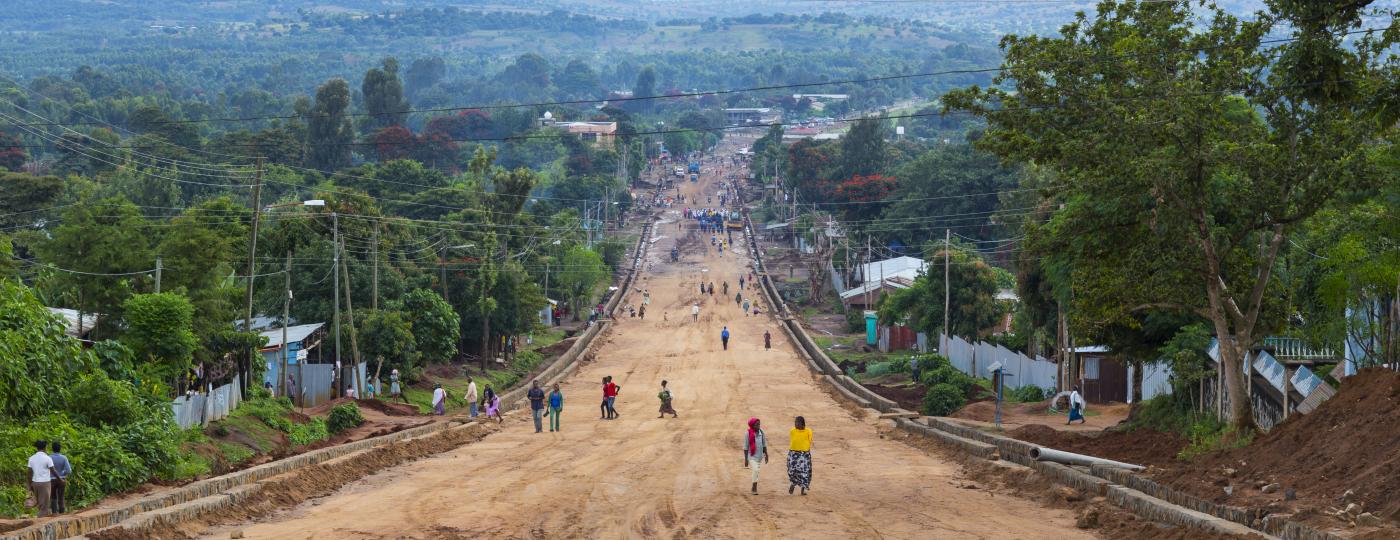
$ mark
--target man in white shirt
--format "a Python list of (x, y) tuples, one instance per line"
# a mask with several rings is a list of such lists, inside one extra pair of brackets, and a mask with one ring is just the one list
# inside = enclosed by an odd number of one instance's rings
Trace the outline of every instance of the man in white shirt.
[(445, 415), (445, 401), (447, 397), (447, 394), (440, 383), (435, 385), (432, 401), (433, 410), (436, 415)]
[(475, 418), (478, 414), (478, 391), (477, 386), (471, 376), (467, 376), (468, 381), (465, 398), (468, 403), (470, 417)]
[(700, 312), (700, 308), (698, 303), (692, 306), (692, 311), (693, 321), (698, 321), (698, 316)]
[(28, 466), (31, 471), (31, 480), (30, 485), (38, 510), (38, 517), (44, 517), (51, 514), (51, 504), (50, 499), (52, 479), (58, 476), (52, 458), (47, 454), (48, 442), (41, 440), (34, 443), (37, 452), (28, 458)]

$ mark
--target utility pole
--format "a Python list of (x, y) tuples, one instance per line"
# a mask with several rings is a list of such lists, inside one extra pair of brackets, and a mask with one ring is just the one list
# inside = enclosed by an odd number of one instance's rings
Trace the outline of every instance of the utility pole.
[(950, 245), (951, 233), (950, 229), (945, 229), (945, 300), (944, 313), (943, 334), (951, 338), (951, 331), (949, 326), (950, 300)]
[[(346, 305), (347, 321), (350, 327), (350, 338), (353, 356), (352, 361), (353, 366), (351, 371), (354, 378), (357, 397), (364, 395), (360, 383), (361, 375), (359, 366), (360, 362), (360, 353), (358, 349), (357, 338), (353, 316), (353, 311), (348, 270), (345, 259), (341, 257), (340, 261), (341, 269), (341, 277), (344, 281), (344, 292)], [(337, 376), (340, 381), (339, 387), (340, 395), (344, 395), (346, 386), (343, 375), (343, 365)]]
[(372, 250), (372, 286), (371, 309), (378, 310), (379, 259), (378, 255), (379, 239), (379, 223), (376, 223), (373, 233)]
[[(263, 173), (263, 160), (260, 156), (257, 160), (257, 166), (252, 196), (253, 213), (249, 241), (249, 251), (247, 263), (246, 301), (245, 308), (244, 332), (251, 332), (252, 328), (253, 306), (253, 292), (254, 284), (256, 248), (261, 210), (260, 195)], [(243, 364), (240, 370), (241, 391), (247, 392), (251, 374), (251, 351), (245, 351)]]
[(450, 302), (448, 292), (448, 288), (446, 274), (446, 252), (447, 246), (444, 246), (440, 251), (440, 259), (439, 263), (440, 271), (440, 284), (444, 301)]
[(341, 258), (340, 241), (338, 231), (338, 217), (336, 212), (331, 212), (333, 223), (333, 258), (334, 304), (333, 327), (335, 335), (335, 363), (339, 364), (341, 355), (340, 302), (340, 264)]
[[(284, 308), (282, 318), (282, 342), (280, 365), (278, 373), (279, 379), (278, 396), (287, 396), (288, 355), (290, 350), (288, 339), (289, 309), (292, 296), (290, 273), (292, 252), (288, 250), (284, 271), (284, 283), (285, 289)], [(302, 380), (300, 372), (297, 380)]]
[(155, 293), (159, 294), (161, 291), (161, 284), (163, 265), (162, 256), (156, 256), (155, 281)]

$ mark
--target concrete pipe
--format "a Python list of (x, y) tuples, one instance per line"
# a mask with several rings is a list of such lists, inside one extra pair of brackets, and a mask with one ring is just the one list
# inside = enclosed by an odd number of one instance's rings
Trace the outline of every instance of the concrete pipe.
[(1141, 471), (1145, 469), (1143, 466), (1130, 464), (1079, 454), (1040, 447), (1030, 449), (1030, 458), (1039, 461), (1047, 461), (1069, 465), (1078, 465), (1087, 466), (1095, 464), (1135, 471)]

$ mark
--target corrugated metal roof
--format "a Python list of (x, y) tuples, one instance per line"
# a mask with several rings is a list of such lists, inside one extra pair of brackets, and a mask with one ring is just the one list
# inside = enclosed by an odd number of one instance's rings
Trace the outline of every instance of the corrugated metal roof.
[[(324, 326), (324, 323), (315, 323), (287, 327), (286, 332), (288, 341), (293, 343), (300, 342), (304, 340), (313, 333)], [(282, 343), (283, 331), (281, 327), (267, 330), (260, 333), (262, 337), (267, 338), (266, 348), (282, 347)]]

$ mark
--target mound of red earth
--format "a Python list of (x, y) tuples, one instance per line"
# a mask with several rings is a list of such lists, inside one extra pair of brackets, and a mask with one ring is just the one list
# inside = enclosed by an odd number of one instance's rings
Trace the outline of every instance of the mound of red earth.
[(1058, 450), (1088, 455), (1132, 464), (1166, 466), (1175, 463), (1176, 454), (1190, 442), (1180, 435), (1145, 429), (1126, 431), (1105, 431), (1096, 433), (1066, 432), (1042, 425), (1026, 425), (1011, 431), (1007, 434), (1013, 438)]
[(871, 384), (865, 386), (882, 397), (892, 400), (901, 408), (911, 411), (919, 411), (923, 409), (922, 403), (927, 390), (921, 385), (887, 385)]
[(420, 414), (416, 406), (398, 402), (391, 402), (379, 400), (358, 399), (356, 402), (361, 407), (378, 411), (388, 416), (419, 416)]
[[(1205, 455), (1162, 472), (1157, 478), (1175, 487), (1217, 502), (1248, 507), (1263, 507), (1274, 513), (1295, 513), (1297, 519), (1325, 526), (1338, 526), (1342, 523), (1324, 514), (1328, 508), (1345, 508), (1344, 495), (1351, 490), (1351, 501), (1393, 525), (1400, 516), (1400, 429), (1400, 374), (1382, 369), (1369, 369), (1343, 380), (1336, 395), (1308, 415), (1295, 415), (1244, 447)], [(1285, 500), (1288, 490), (1296, 492), (1296, 501)], [(1261, 487), (1277, 483), (1267, 494)]]

